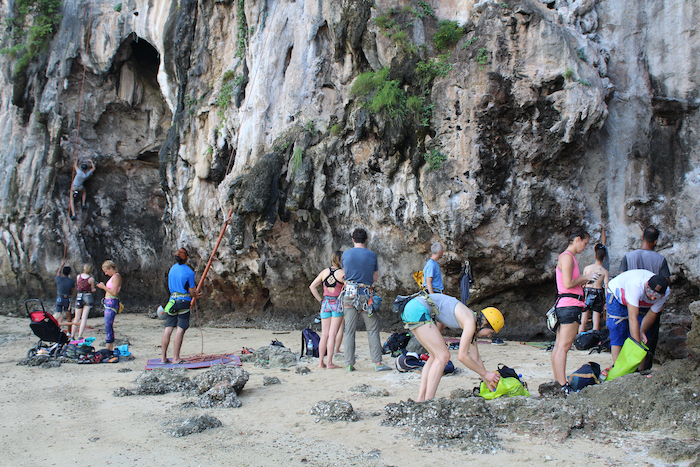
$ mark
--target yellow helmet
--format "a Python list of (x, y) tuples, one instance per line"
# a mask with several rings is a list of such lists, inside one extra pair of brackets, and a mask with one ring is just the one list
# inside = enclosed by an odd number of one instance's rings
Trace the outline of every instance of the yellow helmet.
[(493, 307), (487, 307), (481, 311), (484, 316), (487, 320), (495, 332), (497, 333), (503, 328), (504, 324), (504, 319), (502, 313), (497, 309)]

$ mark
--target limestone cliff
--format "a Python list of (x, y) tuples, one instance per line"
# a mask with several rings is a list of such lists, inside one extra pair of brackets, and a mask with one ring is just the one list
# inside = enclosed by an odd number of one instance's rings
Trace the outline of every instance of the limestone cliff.
[[(633, 5), (591, 0), (451, 1), (302, 1), (270, 0), (79, 2), (67, 0), (45, 49), (38, 49), (24, 69), (17, 69), (18, 57), (6, 53), (2, 58), (0, 134), (2, 138), (0, 285), (5, 296), (53, 294), (53, 277), (64, 254), (71, 266), (113, 258), (125, 274), (124, 298), (134, 304), (162, 301), (172, 250), (189, 246), (199, 276), (232, 206), (232, 220), (205, 284), (204, 310), (209, 318), (238, 323), (248, 319), (262, 325), (310, 316), (317, 310), (307, 286), (336, 250), (349, 248), (352, 228), (363, 225), (370, 233), (369, 247), (379, 253), (381, 278), (377, 289), (388, 298), (415, 288), (411, 273), (421, 268), (434, 240), (446, 244), (447, 291), (458, 296), (457, 274), (468, 253), (477, 280), (471, 302), (475, 310), (487, 303), (501, 308), (507, 320), (507, 337), (545, 336), (542, 315), (552, 297), (554, 265), (565, 244), (562, 232), (572, 224), (586, 225), (597, 240), (600, 223), (606, 224), (614, 273), (624, 252), (637, 247), (644, 226), (654, 223), (662, 232), (658, 250), (667, 257), (673, 274), (676, 306), (667, 323), (687, 329), (691, 320), (686, 304), (700, 285), (699, 175), (698, 1), (637, 2)], [(67, 206), (74, 158), (94, 158), (98, 172), (87, 182), (88, 206), (71, 222)], [(6, 48), (22, 42), (19, 20), (5, 33)], [(18, 17), (18, 3), (2, 2), (2, 19)], [(590, 250), (579, 259), (582, 265), (593, 261)]]

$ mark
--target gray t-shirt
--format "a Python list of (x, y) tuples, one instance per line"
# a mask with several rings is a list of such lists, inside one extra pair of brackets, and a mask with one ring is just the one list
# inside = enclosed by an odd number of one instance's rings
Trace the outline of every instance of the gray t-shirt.
[[(460, 302), (455, 298), (448, 295), (436, 293), (437, 294), (428, 294), (438, 308), (438, 313), (435, 319), (449, 328), (458, 330), (462, 329), (457, 320), (455, 314), (456, 307)], [(418, 296), (417, 298), (428, 310), (430, 307), (424, 298)]]
[(81, 170), (82, 169), (77, 169), (76, 174), (73, 180), (72, 186), (77, 189), (79, 189), (83, 188), (84, 181), (92, 175), (94, 171), (92, 170), (91, 170), (86, 173)]
[(62, 296), (66, 295), (70, 297), (72, 290), (76, 284), (74, 280), (69, 277), (65, 276), (56, 276), (57, 291), (57, 295)]
[(623, 272), (636, 269), (643, 269), (654, 273), (666, 278), (670, 278), (670, 271), (666, 260), (664, 256), (651, 250), (638, 249), (628, 253), (624, 256), (620, 265), (619, 271)]

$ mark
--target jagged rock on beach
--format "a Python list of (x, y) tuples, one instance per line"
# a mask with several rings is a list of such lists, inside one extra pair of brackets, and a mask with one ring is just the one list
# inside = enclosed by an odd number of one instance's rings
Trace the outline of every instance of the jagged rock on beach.
[(281, 381), (276, 377), (263, 376), (263, 386), (267, 386), (272, 385), (281, 384)]
[(249, 376), (247, 371), (239, 367), (227, 365), (215, 365), (209, 370), (194, 377), (192, 382), (197, 385), (197, 390), (199, 394), (204, 394), (222, 382), (228, 382), (235, 390), (236, 394), (240, 394), (248, 380)]
[(242, 406), (242, 403), (238, 397), (235, 387), (229, 381), (223, 381), (218, 383), (202, 395), (195, 405), (201, 408), (237, 408)]
[(200, 432), (213, 428), (221, 427), (222, 425), (221, 421), (210, 415), (205, 414), (183, 419), (177, 419), (166, 423), (170, 426), (164, 430), (164, 432), (174, 437), (181, 437)]
[(298, 361), (297, 356), (289, 349), (285, 347), (275, 346), (266, 346), (255, 350), (252, 354), (242, 355), (240, 360), (243, 362), (253, 362), (256, 366), (279, 368), (286, 368), (296, 366)]
[(457, 446), (462, 450), (472, 453), (492, 453), (503, 448), (501, 441), (494, 433), (495, 421), (488, 408), (484, 398), (470, 398), (462, 400), (450, 400), (442, 398), (419, 402), (410, 401), (389, 404), (384, 408), (385, 416), (382, 425), (401, 427), (408, 427), (410, 434), (419, 440), (420, 444), (436, 444), (442, 446), (448, 445)]
[(297, 366), (295, 370), (296, 375), (297, 374), (306, 375), (311, 373), (311, 371), (308, 367), (302, 366)]
[(356, 421), (360, 419), (356, 412), (355, 412), (351, 403), (343, 400), (332, 400), (330, 401), (319, 401), (310, 409), (310, 414), (316, 416), (316, 422), (323, 421)]

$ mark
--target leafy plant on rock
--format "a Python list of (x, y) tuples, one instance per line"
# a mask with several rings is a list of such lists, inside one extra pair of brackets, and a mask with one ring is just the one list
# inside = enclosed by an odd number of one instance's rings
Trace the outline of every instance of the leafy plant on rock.
[(49, 39), (60, 22), (62, 17), (59, 12), (63, 3), (59, 0), (17, 0), (14, 7), (14, 17), (5, 21), (12, 30), (12, 41), (14, 45), (2, 49), (1, 53), (17, 58), (13, 74), (17, 76), (25, 71), (31, 61), (37, 53), (46, 48)]
[(437, 148), (432, 148), (429, 152), (425, 153), (424, 158), (428, 165), (428, 171), (434, 171), (440, 168), (443, 162), (447, 160), (447, 157)]
[(464, 30), (456, 21), (448, 20), (440, 20), (437, 25), (437, 30), (433, 37), (433, 41), (437, 49), (441, 51), (456, 43), (464, 34)]

